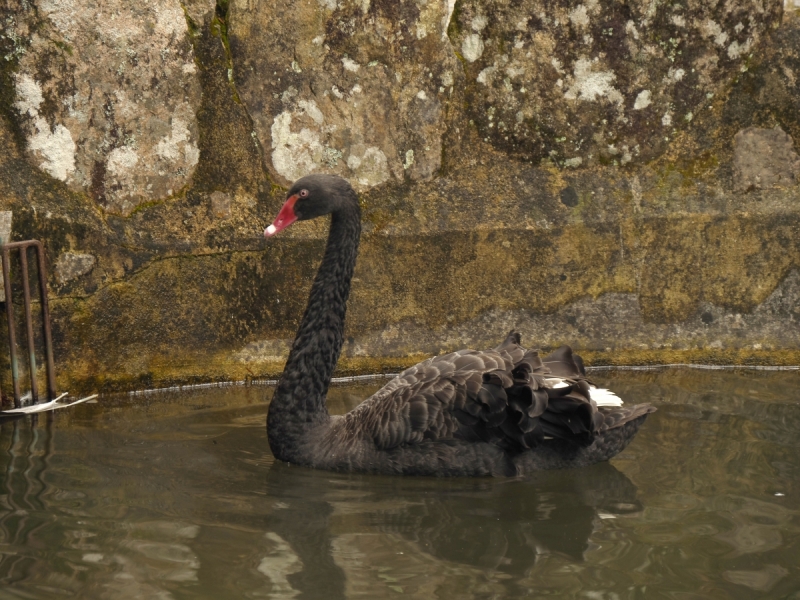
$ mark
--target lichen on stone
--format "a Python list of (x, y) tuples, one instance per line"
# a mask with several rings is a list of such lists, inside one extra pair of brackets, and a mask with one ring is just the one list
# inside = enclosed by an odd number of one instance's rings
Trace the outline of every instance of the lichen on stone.
[(14, 105), (25, 137), (28, 154), (34, 164), (53, 177), (87, 193), (110, 212), (129, 214), (139, 204), (167, 196), (187, 184), (198, 161), (196, 110), (201, 97), (185, 13), (177, 0), (166, 0), (155, 5), (130, 3), (123, 0), (105, 0), (90, 6), (72, 2), (39, 2), (37, 12), (20, 5), (14, 25), (20, 31), (32, 31), (25, 53), (19, 57), (14, 81), (16, 98)]
[[(579, 156), (584, 167), (605, 163), (623, 164), (650, 160), (665, 151), (667, 141), (739, 73), (754, 48), (777, 22), (781, 12), (781, 0), (728, 0), (715, 4), (660, 4), (643, 0), (615, 3), (532, 0), (510, 3), (500, 0), (466, 0), (459, 4), (457, 32), (451, 42), (464, 58), (469, 112), (481, 135), (503, 152), (536, 162), (546, 157), (563, 166)], [(609, 148), (628, 148), (625, 161)], [(499, 108), (494, 120), (488, 117), (489, 107)]]
[[(270, 150), (272, 172), (285, 184), (312, 171), (336, 173), (350, 179), (360, 191), (394, 180), (429, 180), (441, 166), (444, 107), (457, 65), (445, 32), (454, 7), (454, 2), (343, 2), (293, 6), (262, 0), (250, 11), (233, 4), (230, 30), (235, 59), (248, 67), (236, 70), (238, 88), (253, 118), (261, 144)], [(289, 29), (296, 33), (288, 37), (281, 34)]]
[(51, 127), (45, 118), (39, 112), (44, 99), (41, 86), (33, 78), (26, 74), (16, 74), (16, 81), (17, 100), (14, 106), (27, 121), (29, 125), (27, 147), (37, 162), (38, 167), (60, 181), (71, 181), (75, 168), (75, 160), (76, 146), (71, 133), (62, 123), (56, 123)]

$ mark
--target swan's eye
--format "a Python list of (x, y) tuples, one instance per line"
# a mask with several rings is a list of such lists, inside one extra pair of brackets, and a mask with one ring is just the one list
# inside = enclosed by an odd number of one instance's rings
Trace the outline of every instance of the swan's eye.
[(304, 189), (302, 189), (298, 194), (300, 198), (304, 198), (308, 197), (309, 193), (308, 190)]

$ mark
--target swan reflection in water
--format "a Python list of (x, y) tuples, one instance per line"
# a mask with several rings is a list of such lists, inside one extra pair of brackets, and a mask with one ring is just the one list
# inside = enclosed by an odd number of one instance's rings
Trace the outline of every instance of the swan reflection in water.
[[(272, 597), (324, 597), (380, 596), (392, 589), (417, 597), (431, 597), (430, 589), (448, 589), (447, 597), (470, 597), (487, 584), (501, 593), (515, 591), (532, 568), (545, 556), (558, 556), (562, 564), (582, 563), (601, 519), (640, 510), (636, 488), (627, 477), (607, 462), (577, 470), (541, 472), (533, 479), (441, 479), (341, 474), (290, 466), (251, 451), (265, 446), (263, 427), (235, 427), (236, 435), (189, 444), (179, 440), (164, 442), (157, 427), (153, 438), (121, 435), (115, 427), (110, 431), (53, 427), (50, 422), (37, 426), (24, 418), (0, 423), (0, 584), (20, 590), (45, 585), (78, 594), (90, 589), (96, 598), (168, 597), (179, 588), (214, 579), (213, 588), (236, 594), (248, 589)], [(181, 435), (167, 422), (173, 439)]]
[(268, 497), (274, 502), (267, 521), (268, 539), (276, 544), (259, 569), (276, 584), (290, 587), (296, 592), (313, 594), (323, 580), (333, 596), (368, 590), (370, 581), (361, 581), (363, 589), (357, 590), (359, 581), (374, 576), (418, 587), (424, 579), (461, 566), (476, 574), (485, 574), (510, 585), (528, 572), (542, 555), (556, 554), (575, 562), (582, 562), (599, 520), (642, 510), (634, 483), (612, 465), (604, 462), (585, 469), (543, 472), (531, 479), (495, 480), (440, 480), (330, 474), (275, 462), (267, 475)]

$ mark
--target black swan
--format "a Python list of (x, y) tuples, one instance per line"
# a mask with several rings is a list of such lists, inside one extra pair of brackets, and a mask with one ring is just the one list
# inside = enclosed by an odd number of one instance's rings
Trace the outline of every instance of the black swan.
[(543, 359), (520, 345), (520, 336), (513, 331), (498, 348), (483, 351), (464, 350), (428, 359), (406, 370), (346, 415), (330, 416), (326, 406), (327, 390), (342, 347), (346, 306), (358, 250), (361, 226), (357, 194), (344, 179), (329, 175), (307, 175), (293, 184), (275, 221), (263, 233), (268, 238), (295, 222), (331, 214), (330, 231), (324, 256), (314, 281), (302, 321), (267, 413), (268, 442), (275, 457), (286, 462), (329, 470), (440, 476), (517, 476), (536, 470), (583, 466), (610, 459), (627, 445), (654, 407), (644, 404), (623, 408), (620, 399), (609, 391), (596, 389), (586, 378), (582, 360), (565, 345)]

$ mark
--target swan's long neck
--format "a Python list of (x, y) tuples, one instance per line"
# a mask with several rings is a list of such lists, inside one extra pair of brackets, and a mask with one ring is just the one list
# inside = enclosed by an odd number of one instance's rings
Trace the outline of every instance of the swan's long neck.
[(325, 253), (311, 289), (308, 304), (284, 370), (269, 408), (268, 423), (268, 437), (274, 457), (289, 462), (298, 462), (298, 452), (305, 433), (330, 419), (325, 402), (328, 387), (342, 347), (346, 306), (357, 255), (360, 233), (360, 211), (355, 198), (333, 214)]

